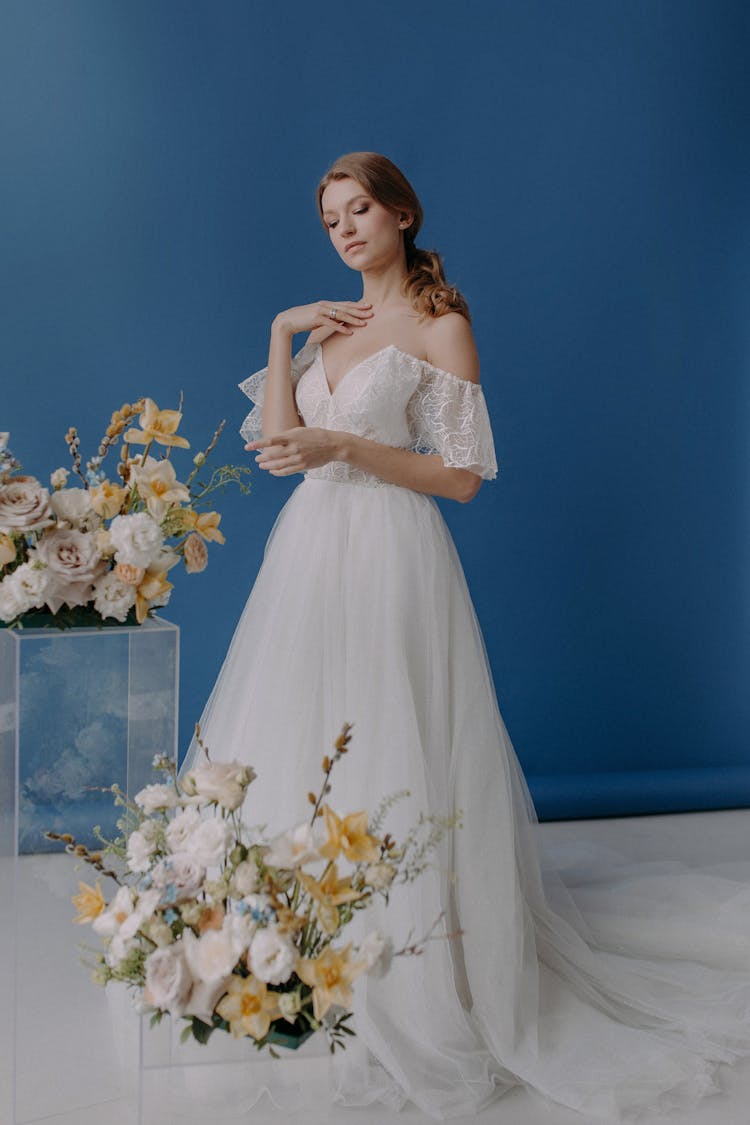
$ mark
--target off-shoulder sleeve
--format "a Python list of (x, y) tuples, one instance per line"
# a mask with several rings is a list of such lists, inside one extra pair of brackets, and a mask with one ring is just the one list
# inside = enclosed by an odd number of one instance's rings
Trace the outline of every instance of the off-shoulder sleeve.
[(421, 379), (407, 407), (407, 417), (414, 440), (413, 449), (418, 452), (439, 454), (447, 467), (466, 468), (489, 480), (495, 478), (498, 470), (489, 415), (481, 386), (421, 360), (423, 370)]
[[(249, 376), (239, 384), (239, 388), (254, 404), (253, 408), (243, 421), (239, 432), (246, 442), (256, 441), (262, 437), (262, 411), (268, 367), (266, 366)], [(313, 361), (318, 345), (309, 341), (291, 358), (291, 377), (293, 389), (295, 388), (301, 376)]]

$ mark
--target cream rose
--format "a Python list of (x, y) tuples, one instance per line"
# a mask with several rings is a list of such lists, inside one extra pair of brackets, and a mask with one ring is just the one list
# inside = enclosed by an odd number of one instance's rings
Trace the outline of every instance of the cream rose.
[(50, 507), (58, 519), (58, 526), (65, 525), (79, 530), (88, 531), (99, 526), (100, 521), (98, 516), (92, 507), (91, 496), (88, 490), (83, 488), (72, 488), (55, 491), (50, 498)]
[(178, 802), (178, 796), (174, 786), (166, 784), (150, 784), (139, 791), (134, 798), (135, 803), (143, 810), (146, 815), (150, 815), (154, 812), (175, 807)]
[(198, 939), (190, 928), (184, 931), (182, 941), (186, 960), (194, 981), (208, 983), (221, 981), (231, 973), (244, 949), (244, 931), (233, 925), (231, 919), (227, 916), (221, 930), (208, 930)]
[(229, 811), (234, 811), (243, 803), (247, 788), (256, 775), (252, 768), (234, 760), (229, 762), (215, 762), (209, 761), (201, 762), (186, 774), (182, 782), (183, 791), (189, 796), (198, 796), (205, 801), (218, 804)]
[(200, 824), (184, 843), (183, 852), (205, 867), (217, 866), (223, 859), (234, 838), (234, 834), (231, 824), (221, 819), (211, 819), (201, 820)]
[(161, 861), (152, 871), (153, 884), (159, 891), (163, 902), (170, 904), (180, 903), (193, 898), (202, 890), (206, 873), (204, 867), (191, 856), (180, 854), (176, 854)]
[(182, 852), (188, 839), (201, 823), (201, 818), (196, 809), (189, 808), (175, 816), (170, 822), (166, 830), (166, 842), (171, 852), (178, 853)]
[(157, 523), (148, 513), (141, 512), (128, 515), (119, 515), (114, 518), (109, 529), (112, 542), (115, 548), (115, 561), (129, 564), (135, 567), (148, 568), (159, 554), (163, 544), (163, 535)]
[(153, 1006), (163, 1011), (167, 1011), (174, 1017), (180, 1017), (184, 1014), (193, 985), (193, 980), (182, 950), (179, 943), (155, 949), (147, 958), (145, 964), (145, 982), (144, 997)]
[(49, 493), (34, 477), (16, 476), (7, 484), (0, 487), (0, 531), (7, 533), (13, 531), (37, 531), (54, 523), (50, 513)]
[(57, 613), (64, 602), (70, 607), (86, 604), (93, 596), (93, 584), (107, 565), (98, 552), (94, 535), (73, 529), (61, 529), (55, 528), (42, 536), (30, 558), (47, 566), (49, 573), (49, 584), (46, 594), (46, 602), (52, 613)]

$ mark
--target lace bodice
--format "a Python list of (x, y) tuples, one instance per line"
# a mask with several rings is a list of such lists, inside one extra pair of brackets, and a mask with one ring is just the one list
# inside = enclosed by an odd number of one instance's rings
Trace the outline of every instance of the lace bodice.
[[(489, 415), (481, 386), (458, 377), (404, 351), (391, 343), (352, 367), (331, 393), (323, 365), (321, 344), (308, 342), (292, 358), (291, 372), (298, 411), (306, 425), (354, 433), (381, 443), (418, 452), (440, 454), (446, 466), (469, 469), (486, 479), (493, 479), (498, 473)], [(246, 442), (262, 438), (262, 409), (267, 371), (264, 367), (238, 385), (253, 402), (254, 407), (239, 429)], [(304, 474), (309, 477), (374, 485), (387, 484), (377, 476), (342, 462), (331, 462)]]

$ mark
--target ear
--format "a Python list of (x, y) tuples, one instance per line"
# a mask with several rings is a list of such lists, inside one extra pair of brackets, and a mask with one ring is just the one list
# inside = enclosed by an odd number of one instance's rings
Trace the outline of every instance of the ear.
[(399, 225), (401, 229), (406, 230), (412, 225), (414, 218), (414, 214), (411, 212), (400, 212)]

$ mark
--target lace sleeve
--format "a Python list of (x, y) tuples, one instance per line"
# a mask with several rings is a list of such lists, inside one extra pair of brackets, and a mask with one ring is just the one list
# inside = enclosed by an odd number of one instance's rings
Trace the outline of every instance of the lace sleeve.
[[(262, 438), (262, 411), (268, 367), (267, 366), (252, 374), (239, 384), (239, 388), (254, 404), (253, 408), (243, 421), (239, 431), (246, 443)], [(317, 345), (308, 341), (291, 359), (291, 374), (292, 385), (295, 389), (299, 379), (313, 361)]]
[(481, 386), (422, 361), (423, 369), (422, 378), (407, 407), (408, 422), (414, 439), (412, 449), (419, 452), (439, 454), (447, 467), (466, 468), (488, 480), (495, 479), (498, 470), (489, 415)]

